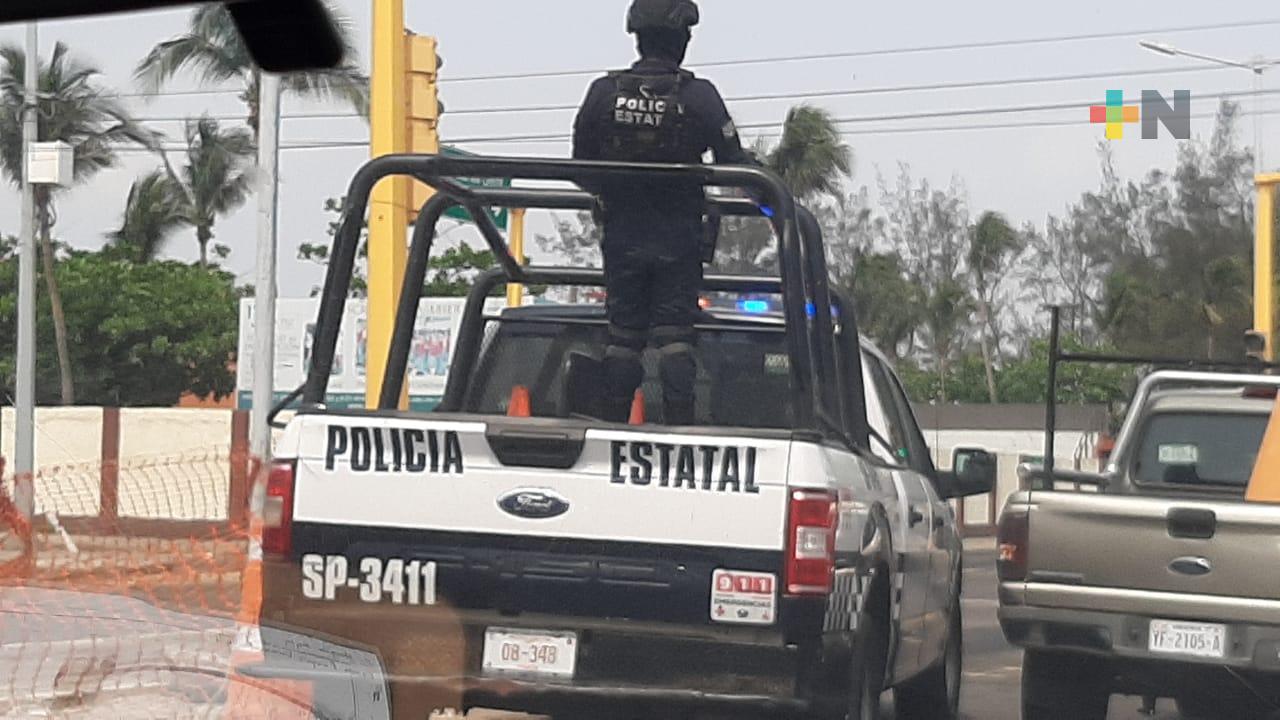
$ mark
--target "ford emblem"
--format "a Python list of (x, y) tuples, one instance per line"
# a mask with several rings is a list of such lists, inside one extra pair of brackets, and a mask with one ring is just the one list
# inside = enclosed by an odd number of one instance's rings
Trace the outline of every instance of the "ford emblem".
[(528, 519), (548, 519), (562, 515), (568, 511), (570, 506), (568, 501), (552, 491), (543, 489), (517, 489), (498, 498), (498, 506), (505, 512), (511, 515)]

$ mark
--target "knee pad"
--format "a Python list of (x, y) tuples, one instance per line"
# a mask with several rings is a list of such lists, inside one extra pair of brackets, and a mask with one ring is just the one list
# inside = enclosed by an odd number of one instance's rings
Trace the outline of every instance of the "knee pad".
[(697, 373), (697, 368), (692, 346), (686, 342), (676, 342), (661, 347), (659, 369), (664, 388), (664, 396), (674, 401), (680, 401), (686, 399), (691, 402)]
[(611, 397), (625, 397), (628, 402), (643, 379), (644, 372), (639, 351), (611, 344), (606, 353), (603, 364), (606, 378), (607, 392)]

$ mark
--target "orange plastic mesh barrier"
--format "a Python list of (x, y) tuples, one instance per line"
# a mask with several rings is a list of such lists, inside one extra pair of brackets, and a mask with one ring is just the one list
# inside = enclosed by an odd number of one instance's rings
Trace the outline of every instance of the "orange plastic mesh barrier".
[(236, 631), (236, 615), (242, 604), (242, 581), (249, 548), (247, 517), (248, 459), (224, 448), (186, 455), (40, 469), (33, 480), (36, 515), (28, 523), (12, 503), (15, 478), (9, 473), (0, 485), (0, 716), (42, 714), (63, 717), (199, 717), (219, 715), (226, 702), (231, 650)]

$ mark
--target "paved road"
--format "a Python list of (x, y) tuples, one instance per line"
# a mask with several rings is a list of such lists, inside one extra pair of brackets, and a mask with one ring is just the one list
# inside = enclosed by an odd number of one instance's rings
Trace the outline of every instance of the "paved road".
[[(988, 548), (972, 547), (966, 552), (963, 607), (965, 623), (965, 675), (962, 690), (962, 716), (967, 720), (1020, 720), (1019, 696), (1021, 652), (1006, 643), (999, 628), (996, 616), (997, 607), (994, 550)], [(1112, 700), (1109, 720), (1153, 720), (1149, 717), (1140, 713), (1140, 699), (1116, 696)], [(1178, 717), (1170, 701), (1160, 701), (1154, 720), (1174, 720)]]
[[(101, 694), (87, 707), (61, 707), (62, 715), (79, 718), (122, 717), (122, 708), (165, 716), (216, 711), (217, 693), (209, 687), (211, 678), (154, 672), (157, 664), (209, 669), (225, 667), (230, 628), (228, 622), (170, 613), (125, 598), (44, 590), (3, 588), (0, 597), (0, 718), (32, 717), (28, 712), (47, 712), (51, 704), (86, 690), (117, 690)], [(962, 697), (962, 716), (967, 720), (1019, 720), (1020, 651), (1006, 644), (997, 623), (993, 548), (976, 542), (966, 554), (965, 599), (965, 676)], [(1151, 720), (1140, 713), (1138, 698), (1113, 698), (1110, 720)], [(1154, 720), (1176, 720), (1177, 716), (1169, 702), (1160, 705)], [(886, 694), (884, 720), (892, 719), (890, 695)]]

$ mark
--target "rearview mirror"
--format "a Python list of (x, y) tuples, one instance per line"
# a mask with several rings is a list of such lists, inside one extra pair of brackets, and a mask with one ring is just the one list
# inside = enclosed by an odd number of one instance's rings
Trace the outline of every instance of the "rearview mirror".
[(940, 491), (946, 500), (990, 493), (995, 487), (997, 471), (997, 460), (995, 455), (982, 449), (966, 448), (958, 448), (953, 451), (952, 467), (950, 471), (941, 474), (942, 481)]
[[(287, 72), (335, 67), (341, 62), (344, 52), (339, 34), (328, 11), (320, 0), (237, 0), (227, 5), (237, 29), (258, 66), (269, 72)], [(200, 5), (196, 0), (4, 0), (0, 5), (0, 23), (152, 9), (176, 5)]]

